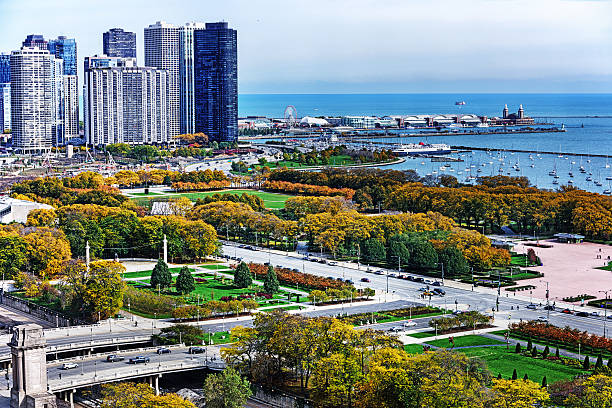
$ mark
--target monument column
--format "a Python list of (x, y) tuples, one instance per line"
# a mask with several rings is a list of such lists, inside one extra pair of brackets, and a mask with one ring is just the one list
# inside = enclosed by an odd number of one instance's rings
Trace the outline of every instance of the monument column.
[(48, 392), (47, 387), (46, 354), (45, 349), (46, 343), (41, 326), (34, 324), (27, 324), (14, 327), (12, 340), (8, 344), (11, 348), (13, 384), (10, 404), (10, 408), (57, 408), (55, 395)]

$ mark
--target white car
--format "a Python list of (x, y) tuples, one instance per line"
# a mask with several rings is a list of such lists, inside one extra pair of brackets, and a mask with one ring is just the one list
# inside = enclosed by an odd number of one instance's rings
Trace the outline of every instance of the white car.
[(416, 322), (415, 322), (411, 320), (408, 321), (403, 324), (404, 327), (413, 327), (417, 325)]
[(62, 365), (62, 369), (65, 370), (73, 369), (78, 367), (79, 365), (76, 363), (65, 363)]
[(547, 323), (548, 321), (548, 319), (547, 318), (543, 316), (540, 316), (536, 319), (540, 322), (544, 322)]

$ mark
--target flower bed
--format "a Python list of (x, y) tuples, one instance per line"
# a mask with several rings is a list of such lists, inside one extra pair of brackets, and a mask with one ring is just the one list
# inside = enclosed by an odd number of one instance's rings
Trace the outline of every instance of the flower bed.
[(531, 321), (511, 324), (509, 328), (511, 333), (516, 336), (522, 338), (531, 338), (549, 343), (553, 342), (557, 345), (567, 348), (576, 349), (580, 344), (585, 353), (589, 348), (595, 353), (602, 353), (600, 352), (612, 353), (612, 339), (610, 339), (567, 327), (563, 328), (538, 322)]
[(607, 301), (604, 299), (601, 299), (597, 300), (589, 301), (587, 305), (600, 308), (603, 308), (612, 309), (612, 299), (608, 299)]
[[(275, 270), (279, 283), (287, 285), (298, 285), (306, 289), (315, 289), (319, 290), (334, 289), (341, 289), (348, 286), (352, 288), (352, 285), (339, 281), (306, 273), (296, 272), (290, 269), (276, 267)], [(256, 279), (263, 280), (267, 273), (267, 266), (262, 264), (249, 263), (248, 266)]]
[(585, 300), (589, 300), (597, 298), (596, 297), (591, 295), (583, 294), (581, 295), (566, 297), (565, 296), (562, 300), (566, 302), (571, 302), (569, 303), (577, 302)]
[(506, 291), (515, 292), (520, 291), (531, 290), (537, 288), (533, 285), (523, 285), (521, 286), (520, 286), (505, 288)]

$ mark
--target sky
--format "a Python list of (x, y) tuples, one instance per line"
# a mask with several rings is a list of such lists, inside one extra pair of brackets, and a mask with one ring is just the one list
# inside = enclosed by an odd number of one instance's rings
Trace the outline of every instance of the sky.
[(102, 53), (102, 32), (115, 26), (137, 33), (139, 63), (144, 63), (143, 28), (159, 20), (179, 25), (189, 21), (227, 21), (238, 33), (239, 93), (349, 93), (474, 92), (612, 92), (612, 0), (283, 0), (0, 0), (0, 53), (18, 49), (27, 34), (43, 34), (47, 39), (63, 35), (77, 39), (81, 72), (83, 57)]

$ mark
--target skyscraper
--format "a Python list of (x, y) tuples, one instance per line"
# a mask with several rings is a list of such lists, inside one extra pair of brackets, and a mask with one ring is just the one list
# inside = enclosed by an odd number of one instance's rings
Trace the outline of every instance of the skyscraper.
[(0, 133), (11, 128), (10, 89), (10, 55), (6, 54), (0, 54)]
[(64, 66), (64, 75), (77, 75), (77, 47), (75, 39), (71, 39), (64, 36), (59, 36), (57, 39), (48, 41), (48, 48), (51, 54), (58, 58), (63, 60)]
[(60, 102), (61, 115), (63, 118), (62, 134), (57, 137), (53, 144), (62, 145), (74, 138), (79, 136), (79, 111), (77, 69), (77, 46), (75, 40), (61, 36), (56, 39), (48, 41), (48, 48), (50, 52), (55, 58), (63, 61), (62, 93), (56, 93), (62, 98)]
[(118, 28), (113, 28), (103, 34), (103, 53), (108, 56), (126, 58), (136, 58), (136, 34), (132, 32), (128, 32)]
[(206, 24), (195, 22), (186, 24), (179, 28), (179, 39), (180, 55), (179, 67), (180, 117), (180, 134), (189, 134), (194, 133), (195, 125), (194, 86), (194, 59), (193, 32), (196, 30), (203, 30)]
[(173, 25), (163, 22), (158, 22), (144, 29), (145, 53), (145, 66), (168, 70), (169, 83), (168, 87), (169, 93), (168, 97), (169, 105), (168, 132), (170, 139), (178, 135), (180, 130), (180, 89), (179, 82), (180, 74), (179, 29)]
[(211, 140), (226, 142), (235, 142), (238, 136), (237, 115), (238, 111), (237, 90), (237, 31), (229, 28), (227, 22), (206, 23), (206, 30), (194, 30), (194, 67), (195, 87), (194, 91), (195, 109), (195, 131), (207, 134)]
[(54, 98), (54, 82), (52, 77), (54, 69), (52, 58), (44, 43), (44, 48), (23, 46), (20, 51), (13, 51), (10, 58), (11, 76), (11, 114), (13, 147), (22, 152), (42, 152), (50, 149), (52, 142), (52, 133), (54, 122), (54, 109), (56, 109)]
[(40, 49), (41, 50), (48, 50), (48, 45), (47, 41), (45, 41), (43, 35), (31, 34), (26, 37), (22, 44), (23, 47), (36, 47)]
[(10, 81), (10, 55), (8, 54), (0, 54), (0, 83), (9, 83)]

